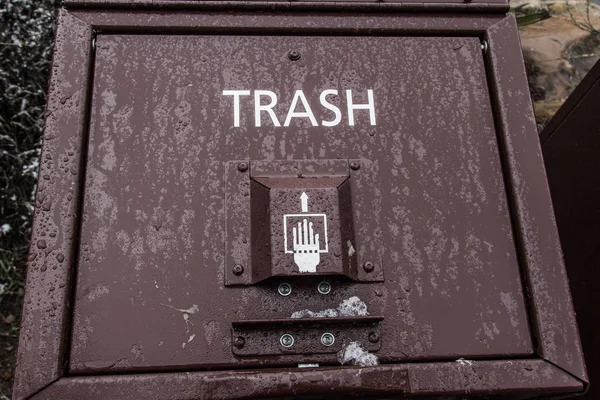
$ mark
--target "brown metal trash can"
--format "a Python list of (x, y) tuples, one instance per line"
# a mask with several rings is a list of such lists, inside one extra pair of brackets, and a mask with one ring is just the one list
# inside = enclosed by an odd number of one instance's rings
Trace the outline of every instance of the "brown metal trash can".
[[(573, 298), (590, 378), (593, 382), (600, 377), (600, 330), (598, 326), (600, 311), (596, 305), (600, 303), (600, 296), (597, 286), (600, 276), (598, 268), (600, 261), (600, 88), (600, 62), (597, 62), (540, 134), (549, 183)], [(600, 397), (599, 387), (593, 383), (584, 399), (596, 399)]]
[(43, 149), (14, 393), (15, 399), (229, 399), (298, 396), (337, 397), (345, 395), (526, 398), (572, 395), (586, 391), (587, 377), (526, 80), (515, 21), (505, 1), (439, 2), (136, 1), (66, 0), (60, 14)]

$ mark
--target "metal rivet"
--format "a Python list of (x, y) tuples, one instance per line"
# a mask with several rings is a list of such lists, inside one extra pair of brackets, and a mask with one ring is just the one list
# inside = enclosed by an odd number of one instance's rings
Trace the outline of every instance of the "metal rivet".
[(248, 169), (248, 163), (244, 162), (239, 162), (237, 166), (238, 171), (242, 172), (246, 172)]
[(294, 339), (292, 335), (288, 334), (285, 334), (280, 337), (280, 343), (283, 347), (288, 348), (292, 347), (294, 343)]
[(363, 269), (368, 273), (373, 271), (374, 269), (374, 264), (371, 262), (365, 262), (363, 265)]
[(326, 332), (321, 337), (321, 343), (326, 346), (330, 346), (334, 344), (335, 340), (335, 338), (333, 334)]
[(488, 42), (484, 40), (484, 41), (481, 42), (481, 47), (483, 54), (486, 54), (488, 50), (489, 46), (488, 47)]
[(278, 289), (278, 293), (283, 296), (289, 296), (292, 292), (292, 288), (290, 284), (286, 283), (283, 283), (279, 285)]
[(296, 61), (300, 59), (301, 57), (301, 56), (300, 52), (296, 51), (297, 50), (293, 50), (288, 53), (288, 58), (293, 61)]
[(350, 163), (350, 168), (355, 171), (360, 169), (360, 163), (356, 161), (354, 161)]
[(370, 332), (368, 336), (368, 340), (372, 343), (377, 343), (379, 340), (379, 334), (376, 332)]
[(317, 289), (320, 294), (326, 295), (330, 293), (331, 289), (331, 285), (330, 283), (326, 281), (323, 281), (318, 284)]
[(235, 264), (233, 268), (233, 273), (237, 276), (242, 275), (244, 271), (244, 267), (240, 264)]
[(234, 339), (234, 346), (237, 348), (243, 348), (245, 345), (245, 340), (243, 337), (239, 336)]

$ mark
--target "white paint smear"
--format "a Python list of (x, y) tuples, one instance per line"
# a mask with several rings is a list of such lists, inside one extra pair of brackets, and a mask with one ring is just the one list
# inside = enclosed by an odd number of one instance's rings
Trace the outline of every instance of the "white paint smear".
[(291, 318), (328, 318), (354, 316), (365, 316), (369, 315), (367, 308), (367, 305), (356, 296), (354, 296), (344, 300), (334, 310), (333, 308), (315, 312), (307, 309), (294, 312), (291, 316)]
[(172, 306), (166, 304), (162, 304), (162, 305), (170, 308), (177, 311), (187, 314), (195, 314), (200, 311), (198, 305), (194, 304), (190, 308), (186, 309), (178, 309)]
[(374, 355), (363, 349), (360, 343), (356, 342), (351, 342), (337, 354), (338, 360), (342, 365), (346, 364), (360, 366), (374, 366), (379, 364), (378, 358)]

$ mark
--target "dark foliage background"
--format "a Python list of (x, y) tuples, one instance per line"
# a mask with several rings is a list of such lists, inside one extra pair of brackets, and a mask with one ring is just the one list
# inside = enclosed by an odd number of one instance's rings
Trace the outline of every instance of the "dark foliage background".
[(26, 259), (30, 233), (41, 141), (41, 136), (51, 60), (57, 0), (0, 0), (0, 369), (0, 399), (10, 398), (10, 392), (23, 293)]

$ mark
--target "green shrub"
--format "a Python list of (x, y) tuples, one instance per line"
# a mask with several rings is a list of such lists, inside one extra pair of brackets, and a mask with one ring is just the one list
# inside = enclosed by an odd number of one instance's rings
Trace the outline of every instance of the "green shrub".
[(25, 260), (31, 231), (31, 224), (41, 142), (41, 135), (51, 59), (57, 1), (53, 0), (40, 1), (28, 0), (0, 0), (0, 304), (6, 296), (17, 291), (23, 285)]

